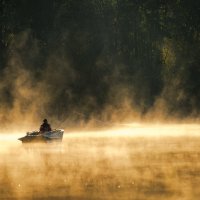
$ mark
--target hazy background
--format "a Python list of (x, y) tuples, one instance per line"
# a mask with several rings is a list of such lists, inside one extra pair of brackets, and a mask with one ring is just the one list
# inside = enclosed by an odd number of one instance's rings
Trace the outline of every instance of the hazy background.
[(198, 121), (200, 108), (200, 94), (199, 90), (200, 82), (200, 55), (200, 2), (193, 0), (189, 2), (185, 0), (162, 1), (156, 0), (142, 0), (138, 1), (126, 0), (30, 0), (0, 0), (0, 25), (1, 29), (0, 36), (0, 119), (1, 129), (13, 128), (17, 126), (24, 127), (36, 128), (43, 118), (48, 118), (54, 127), (71, 127), (85, 124), (98, 125), (99, 120), (111, 123), (118, 121), (145, 120), (194, 119)]
[[(0, 186), (0, 200), (38, 199), (97, 200), (101, 199), (140, 200), (179, 200), (199, 200), (200, 192), (198, 185), (200, 185), (200, 141), (199, 137), (200, 97), (200, 1), (194, 0), (170, 0), (166, 1), (156, 0), (0, 0)], [(36, 144), (30, 145), (23, 145), (16, 138), (22, 137), (25, 132), (38, 129), (44, 117), (48, 119), (53, 128), (65, 128), (65, 133), (62, 143), (58, 144), (50, 143), (43, 145)], [(166, 122), (161, 126), (159, 122)]]

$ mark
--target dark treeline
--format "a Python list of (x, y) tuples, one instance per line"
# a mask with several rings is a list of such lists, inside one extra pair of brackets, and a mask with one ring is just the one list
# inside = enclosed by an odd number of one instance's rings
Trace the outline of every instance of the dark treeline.
[[(85, 118), (93, 116), (101, 116), (110, 105), (112, 109), (119, 109), (125, 98), (129, 99), (130, 106), (142, 116), (153, 110), (158, 106), (160, 110), (165, 107), (165, 115), (181, 117), (199, 116), (200, 108), (200, 2), (196, 0), (170, 0), (166, 1), (160, 0), (39, 0), (0, 0), (0, 24), (1, 28), (0, 37), (0, 73), (4, 83), (0, 89), (0, 102), (5, 107), (12, 108), (17, 97), (12, 92), (17, 79), (14, 75), (17, 69), (22, 68), (30, 74), (32, 80), (29, 86), (35, 88), (34, 84), (42, 82), (45, 87), (45, 91), (50, 97), (47, 103), (41, 106), (45, 107), (43, 112), (63, 119), (70, 116), (74, 110), (83, 113)], [(21, 105), (21, 112), (35, 100), (26, 100)], [(5, 77), (7, 72), (13, 79), (5, 84)], [(18, 68), (11, 70), (16, 64)]]

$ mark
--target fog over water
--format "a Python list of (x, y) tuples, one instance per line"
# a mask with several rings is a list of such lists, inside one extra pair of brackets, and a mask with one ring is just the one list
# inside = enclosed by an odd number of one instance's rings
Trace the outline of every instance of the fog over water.
[(123, 124), (123, 126), (107, 130), (75, 131), (66, 131), (62, 143), (59, 144), (55, 143), (24, 145), (16, 139), (25, 133), (9, 134), (0, 134), (0, 152), (1, 156), (0, 165), (0, 199), (89, 199), (129, 199), (133, 200), (146, 199), (159, 199), (163, 200), (168, 199), (172, 200), (183, 199), (198, 199), (200, 194), (200, 189), (196, 186), (200, 184), (200, 141), (199, 137), (200, 126), (195, 124), (151, 125), (153, 124)]
[[(101, 199), (118, 200), (199, 200), (200, 194), (200, 140), (199, 136), (200, 130), (200, 55), (200, 1), (166, 1), (146, 0), (142, 1), (124, 0), (20, 0), (16, 1), (8, 0), (0, 0), (0, 7), (0, 191), (0, 200), (58, 199), (69, 200), (97, 200)], [(55, 143), (24, 145), (17, 139), (24, 136), (26, 132), (38, 129), (41, 123), (45, 117), (54, 129), (65, 129), (65, 134), (61, 144)]]

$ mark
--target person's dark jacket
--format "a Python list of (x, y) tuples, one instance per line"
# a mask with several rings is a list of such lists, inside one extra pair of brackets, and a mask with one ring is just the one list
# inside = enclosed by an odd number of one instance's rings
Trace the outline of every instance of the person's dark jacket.
[(44, 132), (51, 131), (52, 130), (50, 124), (44, 122), (40, 127), (40, 132)]

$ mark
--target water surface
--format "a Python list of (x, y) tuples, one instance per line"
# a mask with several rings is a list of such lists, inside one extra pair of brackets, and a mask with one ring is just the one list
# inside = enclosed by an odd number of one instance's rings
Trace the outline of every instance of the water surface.
[(151, 126), (145, 127), (131, 126), (127, 129), (85, 132), (66, 133), (62, 143), (61, 144), (29, 145), (22, 145), (17, 139), (18, 135), (1, 134), (0, 155), (0, 199), (57, 199), (74, 200), (85, 199), (98, 200), (96, 199), (131, 200), (169, 200), (186, 199), (199, 200), (200, 192), (199, 186), (200, 184), (200, 139), (198, 136), (200, 128), (196, 125), (185, 126), (181, 125), (174, 126)]

